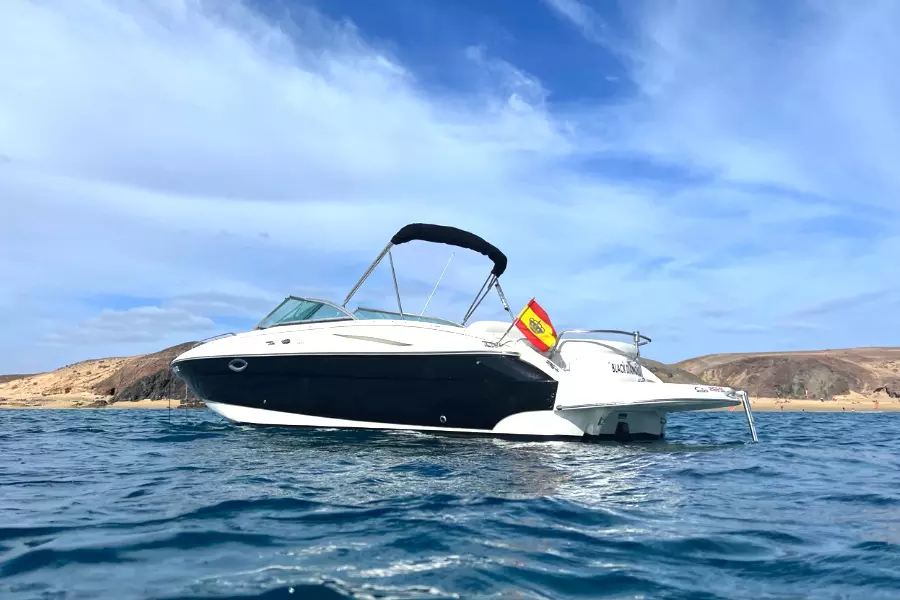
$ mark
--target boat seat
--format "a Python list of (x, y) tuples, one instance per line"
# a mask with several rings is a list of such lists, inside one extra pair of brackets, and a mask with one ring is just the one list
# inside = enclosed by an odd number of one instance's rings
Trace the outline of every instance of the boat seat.
[(596, 348), (601, 349), (606, 352), (611, 352), (632, 358), (637, 358), (637, 352), (634, 343), (599, 339), (583, 338), (574, 338), (566, 337), (561, 344), (564, 348), (560, 351), (565, 353), (565, 346), (569, 346), (574, 349), (580, 344), (589, 344)]
[(514, 327), (510, 329), (510, 322), (504, 321), (486, 321), (475, 321), (466, 326), (466, 329), (486, 338), (492, 338), (497, 341), (505, 334), (504, 340), (527, 340), (523, 334), (518, 329)]

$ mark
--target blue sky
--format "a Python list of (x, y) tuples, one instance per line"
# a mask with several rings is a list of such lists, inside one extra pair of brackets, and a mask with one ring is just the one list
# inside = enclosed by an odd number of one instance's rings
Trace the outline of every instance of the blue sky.
[[(0, 5), (0, 344), (0, 373), (43, 370), (91, 357), (132, 354), (251, 326), (288, 293), (341, 299), (394, 232), (407, 222), (426, 221), (465, 227), (497, 244), (510, 258), (504, 286), (515, 308), (536, 296), (558, 327), (638, 328), (655, 339), (645, 354), (668, 362), (708, 353), (898, 344), (900, 337), (900, 209), (900, 73), (895, 64), (900, 48), (892, 25), (900, 21), (900, 4), (890, 0), (861, 2), (493, 0), (355, 0), (220, 2), (193, 0), (8, 0)], [(395, 253), (406, 307), (420, 308), (450, 254), (450, 248), (410, 244)], [(490, 266), (482, 256), (457, 251), (428, 313), (459, 318)], [(389, 274), (383, 270), (363, 289), (365, 303), (393, 307)], [(493, 296), (477, 316), (502, 318)]]

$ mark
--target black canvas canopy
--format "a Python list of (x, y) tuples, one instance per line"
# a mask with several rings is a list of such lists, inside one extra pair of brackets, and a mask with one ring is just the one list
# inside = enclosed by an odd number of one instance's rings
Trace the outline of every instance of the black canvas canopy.
[(494, 264), (492, 272), (498, 278), (507, 268), (507, 257), (500, 250), (477, 235), (455, 227), (421, 223), (412, 223), (401, 228), (391, 239), (392, 244), (397, 245), (416, 240), (447, 244), (472, 250), (480, 253), (491, 259)]

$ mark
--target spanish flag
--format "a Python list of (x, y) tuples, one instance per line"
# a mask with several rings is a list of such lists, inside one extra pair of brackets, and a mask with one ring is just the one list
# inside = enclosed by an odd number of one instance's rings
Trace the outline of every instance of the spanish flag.
[(548, 350), (555, 345), (557, 338), (556, 332), (551, 323), (547, 314), (539, 304), (532, 298), (516, 318), (515, 325), (531, 343), (535, 345), (539, 351), (543, 352)]

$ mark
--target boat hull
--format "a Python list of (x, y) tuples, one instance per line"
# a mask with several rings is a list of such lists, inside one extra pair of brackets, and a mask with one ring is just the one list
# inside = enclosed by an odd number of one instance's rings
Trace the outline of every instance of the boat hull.
[[(205, 403), (210, 410), (233, 422), (245, 425), (332, 429), (405, 430), (439, 434), (483, 436), (489, 437), (547, 441), (551, 440), (618, 441), (622, 442), (659, 440), (664, 438), (665, 416), (655, 412), (633, 413), (628, 414), (611, 411), (598, 411), (589, 425), (580, 425), (562, 417), (554, 411), (539, 411), (515, 414), (502, 420), (495, 428), (488, 430), (431, 426), (418, 426), (399, 423), (379, 423), (284, 412), (206, 401)], [(608, 421), (612, 427), (596, 428), (592, 426), (594, 422)], [(630, 430), (621, 426), (625, 423), (630, 424)]]
[[(503, 421), (515, 415), (553, 411), (558, 382), (513, 354), (460, 354), (324, 355), (219, 356), (175, 361), (176, 372), (197, 396), (211, 407), (228, 406), (255, 410), (238, 412), (244, 415), (259, 415), (256, 411), (406, 428), (436, 428), (452, 430), (492, 431)], [(220, 413), (229, 418), (235, 413), (221, 408)], [(265, 420), (257, 416), (250, 422)]]

